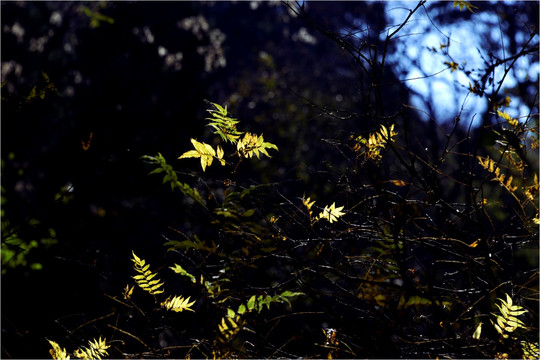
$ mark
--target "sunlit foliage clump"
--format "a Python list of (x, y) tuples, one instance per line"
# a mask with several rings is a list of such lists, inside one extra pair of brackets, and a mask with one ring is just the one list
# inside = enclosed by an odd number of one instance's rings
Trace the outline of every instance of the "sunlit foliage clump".
[[(239, 121), (229, 116), (227, 108), (215, 103), (210, 103), (214, 108), (209, 111), (213, 117), (207, 119), (210, 126), (216, 130), (214, 133), (219, 135), (223, 141), (232, 143), (237, 145), (235, 154), (241, 159), (255, 156), (259, 159), (261, 154), (270, 157), (266, 149), (273, 149), (278, 150), (277, 145), (264, 141), (262, 134), (258, 135), (247, 132), (239, 132), (236, 127)], [(210, 145), (191, 138), (191, 142), (195, 149), (185, 152), (178, 159), (191, 158), (200, 158), (202, 170), (205, 171), (207, 166), (210, 166), (215, 158), (223, 167), (226, 163), (223, 149), (219, 144), (215, 149)]]

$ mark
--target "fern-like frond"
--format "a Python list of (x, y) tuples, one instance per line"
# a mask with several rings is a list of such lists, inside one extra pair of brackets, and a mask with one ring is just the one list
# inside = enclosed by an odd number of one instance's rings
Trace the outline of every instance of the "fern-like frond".
[(505, 112), (500, 112), (502, 111), (498, 110), (497, 111), (498, 116), (502, 118), (508, 122), (513, 128), (516, 128), (519, 124), (518, 120), (514, 118), (512, 118), (509, 114)]
[(205, 172), (206, 166), (210, 166), (215, 158), (223, 165), (227, 164), (223, 158), (224, 154), (223, 150), (218, 144), (217, 148), (217, 152), (213, 149), (211, 145), (204, 143), (199, 142), (195, 139), (191, 139), (191, 143), (194, 145), (195, 150), (188, 151), (181, 155), (178, 159), (189, 158), (200, 158), (203, 171)]
[(260, 159), (260, 154), (263, 154), (270, 158), (270, 156), (266, 150), (267, 149), (273, 149), (278, 150), (278, 147), (274, 144), (268, 142), (264, 142), (263, 134), (259, 136), (255, 134), (246, 133), (242, 139), (242, 140), (237, 143), (237, 148), (238, 154), (242, 157), (246, 158), (250, 158), (254, 155)]
[(58, 343), (54, 342), (55, 341), (48, 340), (52, 347), (49, 351), (51, 355), (52, 358), (58, 360), (69, 360), (71, 357), (67, 354), (66, 350), (61, 348)]
[(209, 121), (208, 127), (209, 126), (215, 129), (214, 134), (218, 134), (226, 142), (228, 141), (235, 145), (243, 132), (239, 132), (236, 128), (236, 126), (239, 122), (238, 120), (229, 116), (227, 108), (215, 103), (209, 102), (214, 108), (207, 110), (212, 117), (205, 119)]
[(378, 161), (382, 158), (381, 151), (385, 148), (387, 144), (393, 142), (394, 138), (397, 134), (394, 130), (394, 124), (389, 127), (382, 125), (378, 132), (370, 133), (367, 138), (360, 136), (356, 137), (354, 140), (356, 143), (353, 148), (354, 151), (359, 154), (363, 154), (366, 160), (371, 160)]
[(153, 164), (159, 165), (159, 166), (148, 174), (156, 174), (164, 172), (165, 174), (163, 179), (163, 183), (169, 182), (172, 190), (176, 187), (185, 195), (190, 197), (200, 204), (204, 206), (202, 199), (199, 193), (196, 189), (191, 188), (188, 184), (183, 183), (179, 181), (176, 173), (173, 169), (171, 165), (168, 164), (162, 154), (158, 153), (155, 157), (146, 155), (141, 158)]
[(132, 261), (134, 262), (134, 269), (140, 274), (133, 276), (139, 287), (153, 295), (155, 295), (165, 292), (161, 287), (165, 284), (158, 279), (154, 279), (158, 273), (154, 273), (149, 270), (150, 265), (143, 260), (136, 256), (134, 252), (132, 252), (133, 257)]
[(173, 267), (168, 267), (176, 273), (187, 277), (194, 283), (198, 282), (197, 281), (194, 275), (193, 275), (185, 270), (181, 265), (175, 264), (175, 266)]
[(175, 296), (171, 299), (172, 298), (168, 298), (163, 302), (161, 303), (161, 307), (167, 310), (178, 312), (181, 312), (185, 310), (188, 311), (194, 311), (194, 310), (190, 308), (195, 302), (196, 301), (190, 302), (189, 303), (190, 297), (186, 298), (184, 298), (181, 296)]
[(227, 309), (227, 316), (223, 317), (220, 324), (218, 324), (218, 328), (220, 333), (217, 338), (224, 343), (228, 343), (242, 328), (244, 324), (244, 321), (242, 317), (231, 309)]
[(483, 158), (479, 156), (477, 158), (480, 165), (494, 175), (493, 181), (496, 181), (508, 191), (515, 196), (513, 193), (517, 190), (517, 186), (512, 185), (513, 176), (509, 176), (508, 178), (503, 174), (501, 174), (500, 169), (497, 165), (494, 160), (490, 159), (489, 157)]
[(538, 176), (535, 172), (532, 185), (525, 188), (525, 194), (528, 199), (532, 202), (534, 202), (535, 198), (537, 197), (539, 192), (539, 187)]
[(109, 355), (107, 349), (111, 346), (106, 344), (106, 340), (101, 338), (93, 341), (89, 341), (89, 346), (80, 348), (75, 350), (73, 354), (74, 356), (80, 359), (102, 359), (102, 357), (106, 357)]
[[(302, 295), (305, 293), (298, 292), (294, 292), (287, 290), (282, 293), (273, 296), (263, 295), (253, 295), (248, 301), (246, 305), (246, 311), (248, 312), (257, 310), (260, 313), (265, 306), (269, 309), (271, 303), (280, 302), (284, 302), (291, 306), (290, 298)], [(240, 308), (238, 313), (241, 313)]]
[(521, 341), (521, 346), (523, 354), (522, 358), (525, 359), (539, 359), (540, 357), (540, 352), (538, 343), (533, 343), (526, 341)]
[(520, 328), (526, 328), (526, 325), (519, 319), (517, 317), (529, 311), (522, 307), (518, 305), (514, 305), (511, 297), (506, 293), (506, 300), (499, 298), (500, 304), (495, 304), (500, 312), (491, 314), (495, 317), (495, 321), (491, 320), (492, 323), (497, 332), (505, 338), (509, 338), (509, 334)]

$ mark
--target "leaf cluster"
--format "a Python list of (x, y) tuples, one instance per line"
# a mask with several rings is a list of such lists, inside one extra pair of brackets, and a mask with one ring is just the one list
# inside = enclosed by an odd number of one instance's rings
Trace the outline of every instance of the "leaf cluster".
[(394, 140), (394, 136), (399, 135), (394, 130), (395, 125), (393, 124), (388, 127), (381, 125), (379, 131), (371, 133), (366, 137), (359, 136), (354, 139), (355, 144), (353, 149), (359, 157), (363, 155), (366, 161), (368, 160), (379, 161), (382, 159), (381, 151), (386, 147), (387, 143), (392, 143)]
[(329, 206), (325, 206), (322, 212), (321, 212), (315, 217), (313, 217), (313, 212), (312, 208), (316, 201), (311, 201), (310, 197), (306, 198), (302, 198), (303, 205), (307, 208), (311, 221), (312, 225), (321, 219), (325, 219), (331, 223), (335, 222), (335, 221), (346, 213), (342, 211), (345, 206), (336, 207), (334, 202)]
[[(140, 258), (133, 252), (132, 253), (135, 271), (140, 274), (133, 276), (138, 286), (145, 291), (154, 296), (166, 292), (163, 288), (164, 282), (156, 278), (157, 274), (149, 270), (151, 264), (147, 264), (146, 261)], [(196, 301), (189, 302), (190, 297), (186, 298), (179, 296), (173, 296), (172, 299), (169, 295), (166, 300), (160, 303), (161, 308), (171, 311), (177, 312), (188, 311), (195, 311), (190, 308)], [(124, 294), (124, 298), (128, 298), (131, 296), (132, 290), (127, 286)], [(181, 273), (178, 267), (171, 268), (173, 271), (182, 275), (187, 274), (187, 272)]]
[[(209, 121), (208, 125), (215, 129), (214, 133), (220, 136), (222, 141), (236, 144), (236, 154), (241, 160), (255, 156), (260, 160), (260, 154), (270, 157), (266, 149), (271, 149), (278, 150), (278, 147), (274, 144), (264, 141), (263, 135), (258, 135), (247, 132), (239, 132), (236, 127), (239, 121), (229, 116), (227, 108), (220, 105), (209, 102), (215, 108), (208, 110), (213, 117), (205, 119)], [(214, 159), (218, 160), (222, 166), (226, 165), (223, 148), (218, 144), (215, 150), (210, 144), (191, 139), (194, 149), (184, 153), (177, 159), (192, 158), (200, 158), (202, 170), (205, 171), (207, 166), (211, 165)], [(242, 134), (244, 135), (241, 139)]]
[[(107, 349), (109, 349), (111, 345), (107, 343), (106, 339), (98, 338), (99, 339), (90, 340), (87, 347), (83, 346), (79, 347), (73, 353), (73, 357), (80, 359), (100, 359), (105, 358), (109, 356)], [(51, 346), (50, 353), (53, 359), (62, 360), (69, 360), (70, 356), (65, 349), (66, 348), (61, 348), (59, 344), (53, 341), (48, 340)]]
[(517, 317), (528, 312), (529, 311), (520, 306), (513, 304), (511, 297), (506, 293), (506, 300), (499, 298), (500, 304), (497, 303), (495, 304), (499, 311), (498, 313), (492, 313), (496, 320), (495, 321), (491, 320), (493, 325), (499, 334), (504, 338), (508, 338), (509, 334), (521, 328), (526, 328), (525, 324), (519, 319)]
[(206, 110), (211, 114), (212, 117), (205, 119), (209, 121), (208, 127), (209, 126), (215, 129), (214, 133), (220, 136), (224, 142), (229, 142), (232, 144), (236, 144), (238, 140), (243, 133), (237, 130), (236, 126), (239, 122), (236, 118), (230, 117), (228, 113), (227, 106), (223, 107), (220, 105), (215, 103), (209, 102), (209, 104), (213, 106), (213, 109)]
[(179, 181), (178, 177), (172, 166), (168, 164), (162, 154), (158, 153), (156, 156), (152, 156), (146, 155), (141, 157), (142, 159), (147, 161), (151, 164), (157, 165), (157, 168), (151, 171), (148, 175), (154, 174), (165, 173), (162, 183), (169, 183), (172, 191), (177, 187), (181, 192), (183, 194), (190, 197), (198, 203), (204, 206), (204, 204), (200, 194), (199, 194), (198, 190), (193, 188), (187, 184)]

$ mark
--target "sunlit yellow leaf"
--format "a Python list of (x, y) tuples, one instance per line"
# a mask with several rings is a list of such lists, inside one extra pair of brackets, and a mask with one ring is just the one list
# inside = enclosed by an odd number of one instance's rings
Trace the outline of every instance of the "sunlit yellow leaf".
[(218, 145), (217, 148), (216, 155), (218, 159), (219, 160), (221, 165), (224, 166), (226, 163), (224, 159), (223, 160), (224, 152), (221, 146)]
[(475, 83), (473, 87), (473, 85), (469, 83), (469, 91), (474, 94), (478, 95), (482, 95), (482, 93), (478, 86), (479, 85)]
[(74, 356), (81, 359), (100, 359), (109, 355), (107, 349), (111, 346), (106, 344), (106, 340), (101, 338), (93, 341), (89, 341), (89, 347), (82, 347), (74, 351)]
[(222, 318), (221, 324), (218, 324), (218, 329), (219, 327), (220, 332), (225, 332), (223, 331), (228, 330), (228, 326), (225, 320), (225, 318)]
[(342, 206), (337, 208), (335, 207), (335, 203), (329, 206), (331, 207), (325, 206), (325, 207), (322, 212), (318, 215), (318, 219), (325, 219), (327, 220), (331, 223), (335, 221), (340, 217), (345, 214), (345, 213), (341, 211), (344, 207)]
[(186, 298), (184, 298), (181, 296), (175, 296), (171, 299), (172, 298), (168, 298), (163, 302), (161, 303), (161, 307), (171, 311), (179, 312), (186, 311), (194, 311), (194, 310), (190, 308), (195, 302), (196, 301), (190, 302), (189, 303), (190, 297)]
[(65, 349), (66, 348), (62, 349), (56, 342), (49, 340), (48, 340), (52, 347), (49, 351), (53, 359), (62, 360), (69, 360), (70, 358)]
[(512, 127), (516, 128), (519, 124), (518, 120), (511, 117), (508, 113), (497, 110), (497, 114), (502, 118), (506, 120)]
[(204, 172), (206, 167), (211, 165), (214, 158), (217, 158), (222, 165), (227, 164), (223, 158), (224, 152), (220, 145), (217, 148), (217, 155), (215, 150), (208, 144), (199, 142), (195, 139), (191, 139), (191, 143), (192, 143), (195, 149), (188, 151), (181, 155), (178, 159), (189, 158), (201, 158), (201, 166)]
[(391, 183), (394, 185), (402, 187), (407, 185), (406, 184), (403, 180), (391, 180)]
[(480, 322), (477, 326), (473, 334), (473, 339), (479, 339), (481, 335), (482, 327), (482, 322)]
[(315, 201), (310, 202), (310, 198), (309, 196), (306, 200), (303, 196), (302, 201), (304, 205), (308, 210), (310, 216), (311, 218), (312, 212), (312, 207), (315, 202)]
[(498, 324), (492, 322), (493, 325), (496, 330), (499, 334), (503, 334), (504, 331), (502, 329)]
[(511, 297), (506, 293), (505, 296), (506, 294), (506, 304), (503, 300), (502, 302), (507, 308), (511, 308), (513, 304)]
[(480, 239), (477, 240), (472, 243), (468, 245), (470, 246), (468, 247), (474, 248), (478, 246)]
[(525, 341), (521, 341), (521, 346), (523, 353), (522, 359), (538, 359), (540, 358), (540, 354), (538, 342), (537, 344)]
[(450, 62), (444, 62), (444, 64), (449, 66), (452, 72), (453, 72), (457, 70), (458, 70), (458, 68), (459, 64), (452, 61)]
[(472, 13), (474, 13), (473, 9), (477, 9), (479, 8), (475, 6), (466, 1), (454, 1), (453, 3), (453, 7), (454, 7), (458, 6), (461, 12), (462, 11), (464, 7)]
[(278, 150), (278, 147), (274, 144), (268, 142), (264, 142), (263, 135), (258, 136), (257, 134), (246, 133), (240, 142), (238, 140), (237, 147), (238, 154), (242, 157), (246, 158), (250, 158), (254, 155), (258, 158), (260, 158), (260, 152), (270, 158), (270, 156), (266, 150), (267, 149), (273, 149)]
[(123, 298), (126, 300), (129, 300), (133, 292), (134, 288), (134, 286), (132, 286), (126, 285), (126, 289), (125, 287), (123, 294)]

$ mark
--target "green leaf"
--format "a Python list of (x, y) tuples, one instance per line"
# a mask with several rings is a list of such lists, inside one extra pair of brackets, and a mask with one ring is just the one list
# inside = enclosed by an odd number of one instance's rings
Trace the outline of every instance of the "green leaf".
[(31, 91), (27, 97), (27, 101), (33, 100), (36, 96), (37, 90), (37, 86), (34, 86)]
[(176, 273), (189, 278), (194, 283), (196, 283), (196, 277), (189, 273), (179, 265), (177, 264), (175, 264), (175, 266), (169, 268), (172, 270)]
[(158, 165), (158, 168), (154, 169), (149, 175), (163, 172), (167, 173), (165, 174), (163, 182), (169, 182), (172, 190), (176, 187), (186, 196), (190, 197), (198, 203), (203, 206), (205, 205), (198, 191), (192, 188), (188, 185), (179, 181), (176, 173), (170, 165), (166, 161), (164, 157), (159, 153), (155, 157), (146, 155), (145, 155), (140, 158), (154, 164)]
[(50, 79), (48, 75), (43, 71), (41, 72), (44, 79), (48, 84), (50, 81)]
[(238, 219), (238, 217), (236, 214), (231, 212), (227, 209), (215, 209), (214, 212), (217, 215), (225, 217), (225, 218)]
[(238, 309), (237, 312), (237, 313), (241, 315), (245, 313), (246, 311), (246, 306), (243, 304), (241, 304)]
[(248, 300), (247, 307), (249, 311), (251, 311), (255, 308), (256, 300), (256, 295), (254, 295)]
[(227, 107), (223, 107), (220, 105), (215, 103), (209, 102), (215, 109), (206, 110), (211, 114), (211, 118), (206, 118), (209, 122), (208, 126), (209, 126), (215, 129), (214, 134), (218, 134), (224, 141), (233, 143), (231, 144), (236, 144), (243, 132), (239, 132), (236, 128), (236, 126), (239, 122), (239, 121), (229, 116), (228, 115)]
[(165, 171), (165, 169), (163, 168), (157, 168), (155, 169), (148, 174), (148, 175), (157, 174)]
[(300, 292), (294, 292), (287, 290), (286, 290), (279, 296), (286, 297), (291, 297), (296, 296), (305, 295), (304, 293)]
[(240, 216), (245, 217), (250, 217), (254, 214), (255, 210), (256, 209), (250, 209), (246, 211)]

